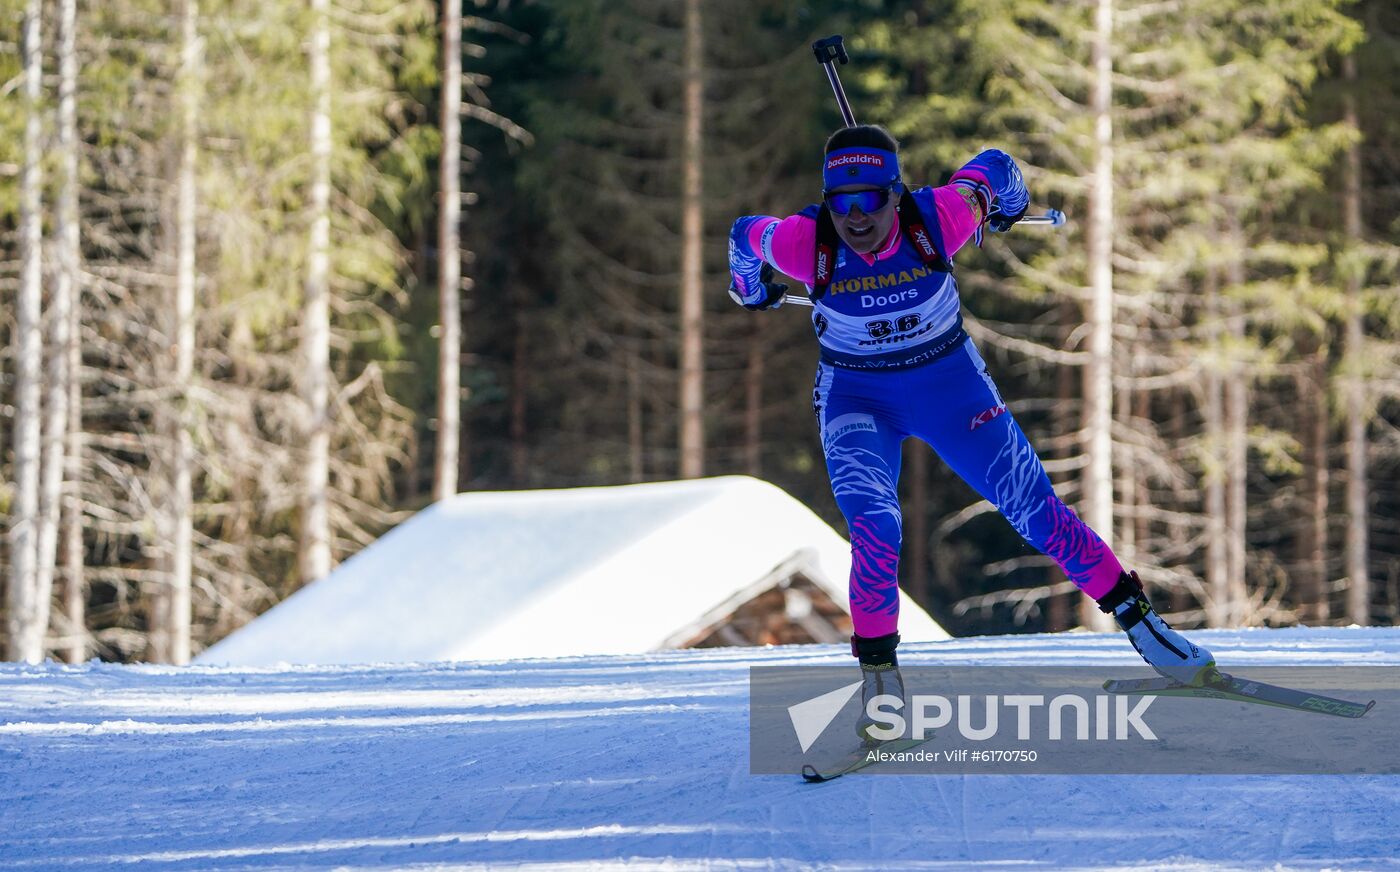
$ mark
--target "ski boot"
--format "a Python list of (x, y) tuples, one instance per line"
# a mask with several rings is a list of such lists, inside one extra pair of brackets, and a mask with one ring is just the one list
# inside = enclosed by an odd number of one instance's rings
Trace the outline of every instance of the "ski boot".
[(870, 745), (878, 744), (882, 741), (871, 736), (867, 730), (880, 725), (868, 715), (867, 705), (870, 700), (881, 695), (890, 695), (905, 700), (904, 684), (898, 668), (895, 651), (900, 638), (897, 632), (878, 637), (868, 638), (852, 635), (852, 652), (858, 658), (862, 672), (861, 708), (856, 727), (857, 733), (864, 743)]
[(1185, 685), (1206, 686), (1223, 680), (1210, 651), (1188, 641), (1164, 622), (1147, 599), (1137, 573), (1123, 572), (1114, 587), (1103, 597), (1097, 600), (1100, 610), (1111, 615), (1127, 634), (1133, 647), (1157, 673)]

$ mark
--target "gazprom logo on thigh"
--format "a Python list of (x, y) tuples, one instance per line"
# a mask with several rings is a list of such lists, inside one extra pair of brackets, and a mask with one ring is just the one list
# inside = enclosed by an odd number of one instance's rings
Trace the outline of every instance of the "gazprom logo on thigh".
[(843, 437), (854, 432), (877, 432), (873, 417), (867, 414), (859, 413), (848, 413), (829, 421), (823, 434), (823, 446), (829, 446), (834, 444)]

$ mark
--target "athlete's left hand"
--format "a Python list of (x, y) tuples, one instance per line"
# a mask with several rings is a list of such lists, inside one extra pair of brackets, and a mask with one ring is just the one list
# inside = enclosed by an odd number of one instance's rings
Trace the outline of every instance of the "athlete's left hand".
[(1000, 211), (993, 212), (988, 218), (987, 225), (994, 232), (1005, 232), (1011, 229), (1026, 213), (1026, 208), (1023, 208), (1019, 213), (1012, 215), (1008, 215)]

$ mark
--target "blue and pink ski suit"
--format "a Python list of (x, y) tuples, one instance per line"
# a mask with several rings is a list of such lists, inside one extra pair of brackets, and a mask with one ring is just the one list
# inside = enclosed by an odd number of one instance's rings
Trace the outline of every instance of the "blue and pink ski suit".
[[(833, 494), (848, 524), (852, 550), (850, 602), (855, 634), (868, 639), (896, 632), (899, 607), (897, 567), (902, 537), (897, 487), (903, 439), (912, 435), (925, 441), (958, 475), (998, 509), (1027, 542), (1056, 561), (1077, 587), (1096, 599), (1108, 593), (1123, 572), (1119, 561), (1098, 535), (1055, 495), (1042, 463), (1007, 408), (972, 341), (963, 330), (957, 284), (952, 273), (928, 268), (897, 223), (873, 254), (862, 255), (840, 242), (827, 292), (815, 300), (812, 318), (821, 353), (812, 397)], [(989, 149), (958, 170), (948, 185), (911, 192), (940, 251), (948, 258), (979, 233), (987, 212), (996, 204), (1007, 214), (1023, 213), (1028, 198), (1018, 168), (1007, 154)], [(736, 292), (746, 304), (760, 299), (764, 291), (756, 278), (763, 262), (811, 287), (815, 274), (818, 206), (788, 217), (750, 216), (737, 220), (729, 243)]]

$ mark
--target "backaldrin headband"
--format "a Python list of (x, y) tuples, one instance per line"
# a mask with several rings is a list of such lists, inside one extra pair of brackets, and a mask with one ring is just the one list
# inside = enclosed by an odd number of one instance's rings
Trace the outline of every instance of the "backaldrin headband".
[(849, 185), (868, 185), (874, 187), (888, 187), (900, 179), (900, 172), (897, 155), (892, 151), (866, 146), (839, 149), (826, 155), (823, 176), (823, 191)]

